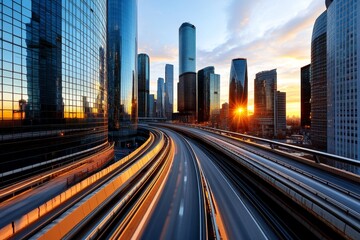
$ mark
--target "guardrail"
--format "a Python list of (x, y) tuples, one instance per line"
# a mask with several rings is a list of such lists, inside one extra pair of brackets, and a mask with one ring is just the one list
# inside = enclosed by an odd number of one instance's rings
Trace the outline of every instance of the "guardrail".
[[(335, 162), (342, 163), (340, 164), (335, 164), (334, 168), (335, 167), (352, 172), (358, 174), (360, 173), (360, 161), (324, 152), (305, 148), (288, 144), (275, 141), (257, 137), (239, 133), (223, 130), (207, 127), (198, 126), (190, 125), (193, 127), (213, 132), (217, 132), (221, 134), (226, 134), (231, 136), (235, 136), (244, 140), (248, 139), (254, 141), (260, 142), (268, 144), (270, 148), (274, 150), (278, 147), (280, 147), (298, 152), (307, 154), (313, 156), (314, 162), (318, 164), (322, 163), (321, 161), (321, 157), (327, 160), (331, 160)], [(345, 164), (345, 166), (341, 166), (341, 164)], [(346, 166), (351, 166), (349, 167)]]

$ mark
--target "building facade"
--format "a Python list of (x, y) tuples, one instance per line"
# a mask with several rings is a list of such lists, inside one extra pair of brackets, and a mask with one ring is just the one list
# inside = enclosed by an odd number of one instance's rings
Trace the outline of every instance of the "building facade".
[(183, 23), (179, 29), (179, 72), (178, 95), (178, 108), (180, 120), (184, 122), (196, 122), (196, 30), (195, 26), (189, 23)]
[(137, 59), (137, 0), (108, 0), (108, 20), (107, 24), (108, 58), (108, 87), (109, 125), (109, 129), (121, 134), (122, 135), (130, 135), (136, 133), (136, 126), (138, 114), (138, 96), (137, 98), (138, 88)]
[(246, 131), (248, 126), (247, 125), (247, 117), (248, 95), (248, 81), (247, 60), (243, 58), (232, 59), (230, 75), (229, 94), (229, 112), (231, 120), (230, 131)]
[(148, 105), (149, 96), (150, 84), (150, 60), (148, 55), (146, 54), (139, 54), (138, 57), (138, 116), (141, 117), (148, 117), (149, 106)]
[(272, 137), (276, 135), (276, 119), (275, 112), (276, 108), (275, 103), (276, 105), (277, 79), (277, 73), (276, 69), (268, 71), (264, 71), (256, 74), (254, 82), (255, 87), (254, 92), (254, 131), (258, 134), (265, 137)]
[(157, 87), (157, 103), (156, 107), (157, 117), (162, 118), (166, 117), (165, 116), (165, 86), (164, 79), (162, 78), (158, 78)]
[(212, 66), (204, 68), (198, 71), (197, 78), (197, 119), (199, 123), (208, 122), (210, 118), (210, 75), (215, 73), (215, 68)]
[(301, 127), (304, 129), (309, 128), (311, 125), (311, 87), (310, 82), (311, 66), (310, 64), (301, 68), (301, 119)]
[(173, 102), (174, 96), (173, 92), (174, 76), (174, 66), (170, 64), (166, 64), (165, 67), (165, 114), (167, 119), (170, 120), (172, 119), (173, 109)]
[(328, 152), (354, 159), (360, 160), (360, 122), (359, 118), (360, 100), (360, 65), (358, 59), (360, 55), (360, 13), (359, 15), (360, 3), (356, 0), (336, 0), (328, 2), (327, 17), (327, 76), (328, 82), (327, 86), (328, 90), (327, 139), (327, 146)]
[(149, 94), (149, 105), (148, 103), (149, 108), (148, 113), (149, 113), (148, 117), (156, 117), (156, 106), (155, 102), (156, 103), (154, 94)]
[(310, 77), (311, 91), (311, 138), (312, 146), (320, 150), (327, 150), (327, 54), (327, 18), (327, 13), (326, 11), (317, 18), (313, 28), (311, 47), (311, 73)]
[(59, 159), (73, 154), (77, 155), (85, 151), (97, 151), (108, 142), (107, 84), (106, 49), (106, 3), (102, 1), (93, 1), (90, 9), (89, 5), (83, 1), (33, 1), (29, 0), (19, 4), (15, 1), (2, 1), (0, 15), (0, 88), (0, 173), (46, 161)]

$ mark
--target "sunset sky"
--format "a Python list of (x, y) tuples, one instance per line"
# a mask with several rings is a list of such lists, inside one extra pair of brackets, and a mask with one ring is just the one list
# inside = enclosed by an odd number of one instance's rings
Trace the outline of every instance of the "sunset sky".
[(151, 93), (156, 94), (156, 84), (158, 77), (165, 77), (165, 63), (174, 64), (174, 85), (175, 105), (177, 101), (177, 93), (176, 84), (178, 80), (178, 29), (183, 22), (190, 22), (196, 26), (197, 44), (197, 70), (210, 66), (215, 66), (215, 72), (221, 75), (221, 104), (228, 101), (230, 64), (233, 58), (247, 58), (248, 62), (249, 94), (249, 110), (253, 112), (253, 101), (254, 85), (253, 80), (257, 72), (276, 68), (278, 73), (278, 90), (287, 92), (287, 116), (300, 115), (300, 68), (310, 63), (310, 52), (312, 28), (316, 19), (325, 9), (325, 0), (305, 0), (299, 1), (277, 0), (183, 0), (179, 1), (157, 0), (138, 0), (138, 41), (139, 53), (147, 53), (150, 57)]

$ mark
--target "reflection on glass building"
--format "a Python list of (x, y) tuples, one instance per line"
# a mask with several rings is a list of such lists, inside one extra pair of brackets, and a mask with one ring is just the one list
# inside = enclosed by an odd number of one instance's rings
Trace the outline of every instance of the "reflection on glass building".
[(173, 94), (174, 74), (174, 66), (170, 64), (166, 64), (165, 67), (165, 110), (167, 119), (170, 120), (172, 119), (173, 109)]
[(327, 146), (327, 55), (326, 57), (327, 47), (327, 33), (326, 35), (327, 27), (327, 13), (326, 11), (317, 18), (313, 28), (311, 47), (311, 82), (310, 80), (311, 88), (311, 141), (313, 146), (318, 149), (322, 150), (326, 150)]
[(231, 124), (230, 129), (232, 131), (246, 131), (247, 127), (247, 116), (248, 94), (248, 79), (247, 64), (247, 60), (243, 58), (232, 59), (230, 75), (229, 94), (229, 112), (231, 120)]
[(130, 135), (136, 133), (137, 116), (138, 110), (138, 102), (137, 95), (138, 91), (137, 60), (137, 0), (108, 0), (108, 26), (107, 31), (108, 55), (108, 85), (109, 125), (109, 130), (121, 130), (119, 134)]
[(220, 75), (211, 73), (210, 76), (210, 119), (209, 119), (213, 127), (217, 127), (220, 122)]
[(106, 45), (106, 4), (102, 1), (92, 1), (91, 5), (84, 1), (22, 1), (22, 5), (16, 1), (7, 0), (0, 3), (0, 102), (0, 171), (3, 172), (44, 161), (53, 160), (71, 154), (78, 154), (83, 151), (99, 149), (107, 143), (107, 86), (105, 53)]
[(210, 115), (210, 74), (214, 74), (215, 70), (214, 66), (210, 66), (205, 68), (198, 71), (197, 78), (198, 83), (197, 104), (197, 119), (199, 123), (201, 123), (209, 121)]
[(360, 103), (359, 99), (360, 93), (360, 65), (359, 61), (360, 51), (360, 2), (356, 0), (336, 0), (332, 1), (328, 1), (327, 18), (327, 56), (328, 104), (327, 123), (327, 146), (328, 152), (354, 159), (360, 160), (360, 130), (359, 115)]
[(195, 26), (189, 23), (183, 23), (179, 29), (179, 72), (178, 95), (178, 108), (180, 120), (184, 122), (195, 122), (196, 118), (196, 30)]
[(139, 54), (138, 57), (138, 116), (141, 117), (148, 117), (148, 113), (149, 109), (148, 102), (150, 86), (150, 63), (149, 56), (146, 54)]

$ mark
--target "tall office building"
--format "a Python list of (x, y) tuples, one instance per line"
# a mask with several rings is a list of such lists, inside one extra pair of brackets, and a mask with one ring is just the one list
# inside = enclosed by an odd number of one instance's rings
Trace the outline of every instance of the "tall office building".
[(248, 94), (248, 81), (247, 60), (243, 58), (232, 59), (230, 75), (229, 94), (229, 112), (231, 121), (230, 126), (231, 131), (247, 131), (247, 116)]
[(209, 121), (210, 115), (210, 75), (215, 73), (215, 68), (212, 66), (204, 68), (198, 71), (197, 78), (197, 86), (198, 84), (197, 91), (197, 119), (199, 123), (201, 123)]
[(83, 154), (98, 151), (106, 145), (108, 140), (107, 119), (107, 89), (106, 66), (106, 2), (98, 0), (92, 1), (91, 10), (86, 2), (82, 1), (29, 1), (1, 1), (0, 8), (0, 35), (0, 157), (0, 173), (47, 161), (56, 161), (70, 156), (77, 157)]
[(360, 160), (360, 128), (359, 115), (360, 103), (359, 99), (360, 93), (360, 64), (358, 60), (360, 55), (360, 16), (359, 12), (360, 6), (360, 2), (356, 0), (336, 0), (327, 2), (327, 63), (328, 95), (328, 110), (327, 119), (328, 123), (327, 134), (327, 146), (328, 152), (354, 159)]
[(327, 55), (326, 57), (327, 47), (327, 13), (326, 11), (317, 18), (313, 28), (311, 47), (311, 69), (310, 73), (311, 95), (311, 142), (314, 147), (320, 150), (327, 150)]
[(210, 116), (209, 120), (211, 123), (213, 127), (218, 126), (220, 122), (220, 75), (211, 73), (210, 76), (210, 97), (209, 95), (210, 101), (210, 111), (209, 109)]
[(189, 122), (195, 122), (196, 114), (196, 30), (195, 26), (189, 23), (183, 23), (179, 29), (179, 72), (178, 95), (178, 110), (182, 121)]
[(311, 124), (311, 89), (310, 82), (311, 66), (310, 64), (301, 68), (301, 127), (305, 129), (305, 128), (309, 128)]
[(109, 130), (115, 130), (114, 134), (127, 135), (135, 134), (138, 114), (138, 100), (137, 95), (138, 91), (137, 60), (137, 0), (108, 0), (108, 15), (107, 30), (108, 52), (108, 82), (109, 96), (108, 100), (109, 110)]
[(280, 137), (280, 136), (284, 137), (286, 132), (286, 94), (287, 93), (278, 91), (276, 92), (275, 101), (275, 112), (274, 110), (275, 116), (275, 128), (274, 126), (275, 132), (275, 136)]
[(138, 116), (141, 117), (148, 117), (148, 113), (149, 109), (148, 103), (150, 84), (150, 60), (148, 55), (146, 54), (139, 54), (138, 57)]
[(166, 117), (165, 116), (165, 88), (164, 79), (162, 78), (158, 78), (157, 87), (157, 103), (156, 107), (157, 117), (162, 118)]
[(172, 119), (173, 109), (173, 94), (174, 74), (174, 66), (170, 64), (166, 64), (165, 67), (165, 112), (166, 118), (170, 120)]
[(228, 103), (224, 103), (223, 102), (222, 107), (220, 110), (220, 128), (224, 130), (229, 130), (229, 105)]
[[(280, 128), (284, 127), (282, 123), (278, 124), (277, 112), (278, 110), (276, 105), (278, 101), (277, 96), (277, 73), (276, 69), (268, 71), (264, 71), (256, 74), (256, 77), (254, 83), (255, 87), (254, 98), (254, 130), (261, 135), (266, 137), (270, 137), (277, 136), (279, 132)], [(284, 95), (280, 94), (280, 102), (282, 102)]]

